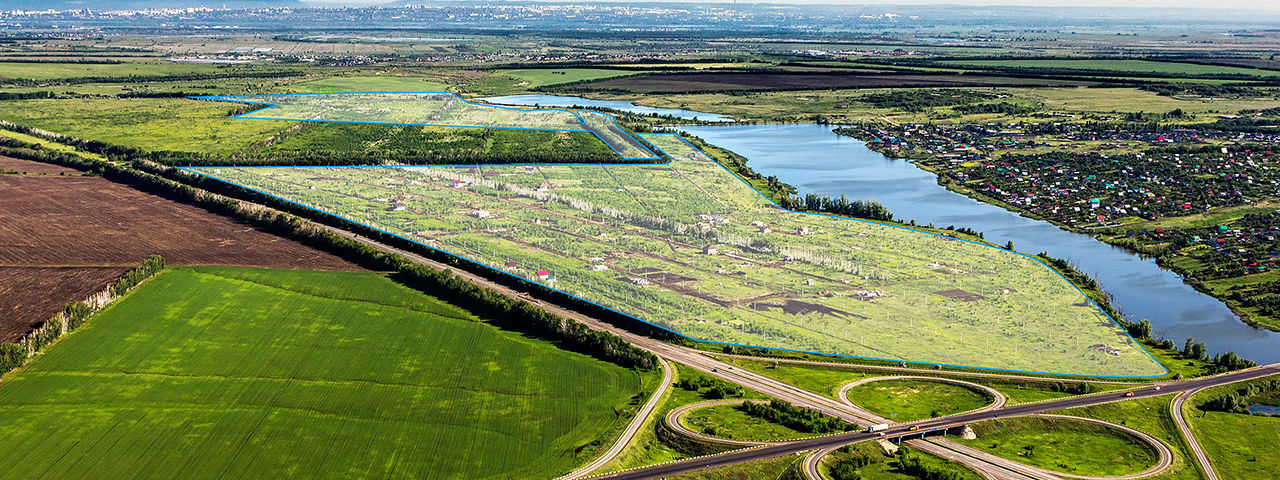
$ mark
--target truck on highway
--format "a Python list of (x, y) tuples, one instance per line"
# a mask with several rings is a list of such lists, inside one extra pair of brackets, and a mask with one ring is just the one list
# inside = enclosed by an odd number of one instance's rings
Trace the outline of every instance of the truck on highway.
[(888, 429), (888, 424), (880, 423), (882, 424), (878, 424), (872, 425), (867, 428), (866, 432), (871, 433), (879, 432), (884, 431)]

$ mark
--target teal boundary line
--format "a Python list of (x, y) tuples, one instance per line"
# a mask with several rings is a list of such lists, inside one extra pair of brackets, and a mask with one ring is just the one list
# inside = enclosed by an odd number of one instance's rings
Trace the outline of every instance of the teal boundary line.
[(539, 286), (669, 332), (696, 342), (780, 351), (890, 362), (899, 362), (922, 365), (1012, 373), (1021, 373), (1086, 378), (1140, 379), (1161, 377), (1170, 374), (1169, 370), (1158, 360), (1119, 323), (1070, 280), (1037, 257), (982, 243), (902, 226), (817, 212), (798, 211), (784, 208), (745, 180), (718, 162), (677, 133), (649, 133), (642, 136), (654, 136), (661, 135), (674, 136), (740, 181), (778, 209), (792, 213), (821, 216), (900, 229), (968, 243), (1030, 258), (1058, 276), (1070, 285), (1105, 316), (1152, 361), (1163, 370), (1162, 374), (1138, 376), (1112, 375), (1096, 375), (969, 366), (810, 351), (777, 347), (768, 347), (697, 339), (671, 329), (618, 310), (485, 264), (386, 230), (244, 185), (201, 172), (210, 169), (287, 168), (303, 169), (310, 168), (393, 168), (426, 167), (461, 168), (514, 166), (615, 166), (668, 165), (674, 162), (670, 154), (655, 145), (669, 160), (659, 163), (579, 164), (489, 164), (445, 165), (437, 164), (415, 165), (277, 166), (228, 166), (176, 167), (184, 171), (226, 183), (377, 231), (520, 280)]
[[(539, 108), (527, 109), (501, 105), (476, 103), (470, 102), (452, 92), (370, 92), (310, 93), (222, 95), (197, 96), (187, 97), (193, 99), (233, 102), (256, 105), (265, 105), (265, 107), (230, 117), (236, 119), (358, 124), (421, 126), (488, 129), (590, 133), (624, 160), (659, 160), (659, 156), (648, 148), (635, 137), (619, 126), (615, 115), (588, 110), (571, 110), (559, 108)], [(389, 95), (394, 94), (411, 95), (434, 94), (450, 95), (471, 106), (527, 112), (548, 111), (558, 111), (572, 113), (585, 128), (581, 130), (565, 129), (464, 125), (432, 124), (425, 123), (306, 119), (250, 116), (259, 112), (278, 107), (277, 103), (251, 101), (239, 99), (249, 97), (270, 97), (354, 95), (369, 94)], [(614, 128), (626, 138), (635, 141), (635, 146), (652, 157), (627, 157), (592, 129), (583, 117), (581, 113), (608, 116)]]

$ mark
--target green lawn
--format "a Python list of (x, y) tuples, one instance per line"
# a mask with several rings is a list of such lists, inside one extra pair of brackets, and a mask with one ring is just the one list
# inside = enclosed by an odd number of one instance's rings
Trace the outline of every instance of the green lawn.
[(424, 92), (447, 91), (448, 85), (438, 80), (429, 78), (404, 76), (339, 76), (290, 84), (284, 88), (290, 92), (299, 93), (369, 92)]
[(0, 102), (0, 119), (86, 139), (98, 140), (150, 150), (165, 150), (219, 154), (232, 153), (289, 127), (290, 123), (231, 119), (227, 113), (242, 106), (227, 103), (198, 101), (182, 98), (144, 98), (124, 99), (104, 98), (50, 99)]
[(23, 472), (26, 478), (528, 478), (556, 476), (586, 461), (626, 420), (614, 412), (630, 409), (632, 397), (643, 393), (637, 373), (488, 325), (464, 311), (372, 273), (225, 268), (170, 268), (103, 312), (24, 368), (7, 375), (0, 392), (0, 471)]
[(941, 382), (911, 379), (895, 379), (869, 382), (852, 388), (847, 392), (847, 398), (853, 403), (873, 412), (898, 422), (903, 422), (952, 414), (977, 409), (990, 404), (992, 400), (985, 392), (980, 392), (964, 386)]
[(1086, 407), (1055, 411), (1050, 413), (1098, 419), (1120, 424), (1142, 431), (1156, 438), (1172, 448), (1174, 454), (1173, 464), (1170, 468), (1150, 478), (1164, 480), (1199, 480), (1201, 477), (1187, 448), (1182, 441), (1169, 409), (1172, 395), (1095, 405)]
[(527, 88), (535, 88), (558, 84), (590, 80), (594, 80), (646, 73), (641, 71), (603, 69), (591, 68), (554, 68), (552, 69), (520, 69), (498, 70), (493, 73), (514, 77), (528, 83)]
[(1124, 432), (1108, 427), (1078, 420), (1032, 417), (1021, 417), (986, 421), (971, 425), (978, 435), (976, 440), (959, 440), (970, 446), (1007, 458), (1038, 467), (1077, 475), (1098, 476), (1112, 476), (1136, 473), (1155, 465), (1159, 458), (1158, 453), (1144, 442)]
[(683, 425), (693, 431), (722, 438), (747, 441), (781, 441), (815, 436), (815, 434), (803, 432), (747, 414), (741, 410), (737, 404), (727, 404), (701, 408), (690, 411), (680, 420)]

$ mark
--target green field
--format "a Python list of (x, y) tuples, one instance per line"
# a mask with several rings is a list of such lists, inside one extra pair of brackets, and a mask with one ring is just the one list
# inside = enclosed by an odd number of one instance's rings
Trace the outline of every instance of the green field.
[(0, 390), (0, 469), (30, 478), (530, 478), (555, 476), (585, 462), (595, 449), (589, 446), (626, 422), (614, 411), (626, 411), (642, 382), (634, 372), (491, 326), (457, 308), (399, 285), (378, 274), (231, 268), (171, 268), (108, 308), (26, 367), (7, 375)]
[[(674, 135), (643, 136), (675, 159), (667, 165), (494, 167), (459, 169), (440, 167), (383, 168), (267, 169), (210, 168), (203, 174), (244, 185), (370, 225), (625, 312), (701, 340), (928, 363), (1087, 375), (1160, 375), (1164, 370), (1064, 279), (1031, 258), (985, 246), (874, 223), (781, 211), (717, 164)], [(1099, 344), (1114, 348), (1114, 354), (1101, 352)]]
[(448, 85), (438, 80), (429, 78), (404, 76), (379, 75), (381, 76), (339, 76), (301, 82), (288, 85), (283, 88), (289, 92), (302, 93), (370, 92), (423, 92), (448, 91)]
[(949, 472), (953, 477), (940, 477), (958, 480), (980, 480), (984, 477), (967, 467), (915, 449), (903, 444), (898, 454), (892, 455), (886, 454), (879, 445), (873, 442), (862, 442), (844, 447), (823, 458), (818, 467), (824, 479), (834, 478), (832, 470), (839, 462), (861, 457), (867, 464), (855, 470), (862, 480), (918, 480), (926, 477), (904, 471), (902, 467), (902, 460), (908, 457), (918, 459), (925, 468), (935, 472)]
[(202, 102), (181, 98), (78, 98), (11, 101), (0, 102), (0, 118), (22, 125), (87, 139), (98, 140), (156, 151), (162, 150), (219, 154), (229, 154), (240, 150), (253, 143), (287, 128), (288, 124), (281, 122), (256, 122), (232, 119), (227, 114), (237, 106), (224, 103)]
[(1092, 476), (1116, 476), (1141, 472), (1157, 464), (1159, 455), (1151, 446), (1127, 433), (1101, 425), (1069, 419), (1032, 417), (1021, 417), (985, 421), (971, 425), (978, 435), (977, 439), (959, 441), (973, 447), (1030, 465), (1070, 474)]
[(968, 387), (944, 382), (913, 379), (887, 379), (865, 383), (849, 389), (846, 395), (849, 401), (872, 412), (898, 422), (902, 422), (953, 414), (977, 409), (989, 405), (994, 399), (990, 398), (987, 393), (976, 391)]
[(815, 434), (800, 431), (750, 415), (739, 409), (737, 403), (699, 408), (688, 412), (681, 419), (681, 423), (687, 428), (693, 431), (722, 438), (745, 441), (782, 441), (815, 436)]
[(523, 87), (532, 89), (552, 85), (582, 81), (595, 80), (647, 73), (642, 71), (620, 70), (589, 68), (546, 68), (544, 69), (520, 69), (498, 70), (493, 72), (500, 75), (505, 75), (517, 78), (528, 84)]
[(623, 161), (614, 152), (593, 136), (582, 132), (553, 132), (524, 130), (468, 129), (441, 127), (331, 123), (304, 123), (295, 131), (255, 150), (277, 164), (288, 165), (290, 160), (305, 162), (319, 157), (332, 160), (341, 159), (348, 164), (365, 164), (390, 162), (406, 164), (501, 162), (512, 163), (606, 163)]

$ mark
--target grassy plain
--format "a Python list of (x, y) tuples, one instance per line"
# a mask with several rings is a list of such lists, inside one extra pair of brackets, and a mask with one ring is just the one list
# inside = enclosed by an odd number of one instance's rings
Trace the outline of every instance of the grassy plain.
[(18, 79), (37, 80), (90, 77), (151, 77), (165, 75), (196, 73), (214, 73), (234, 67), (223, 67), (206, 64), (182, 64), (170, 62), (86, 63), (11, 62), (0, 62), (0, 80), (14, 80)]
[(0, 470), (39, 472), (50, 478), (354, 478), (527, 478), (556, 476), (587, 460), (597, 440), (625, 421), (615, 411), (625, 411), (641, 385), (637, 373), (490, 326), (457, 308), (371, 273), (172, 267), (103, 312), (25, 368), (7, 375), (0, 390), (0, 437)]
[(958, 440), (973, 447), (1030, 465), (1076, 475), (1097, 476), (1117, 476), (1140, 472), (1158, 463), (1159, 455), (1152, 447), (1127, 433), (1104, 426), (1076, 420), (1034, 417), (1021, 417), (983, 421), (972, 426), (979, 436), (975, 440)]
[(942, 382), (911, 379), (885, 379), (862, 384), (848, 390), (846, 396), (849, 401), (870, 411), (898, 422), (904, 422), (974, 410), (989, 405), (994, 400), (987, 394), (964, 386)]
[(417, 92), (448, 91), (448, 84), (433, 78), (391, 75), (365, 76), (356, 76), (338, 76), (306, 81), (287, 85), (284, 89), (290, 92), (299, 93), (371, 92)]
[(229, 154), (288, 127), (284, 122), (257, 122), (232, 119), (228, 115), (236, 106), (223, 103), (193, 101), (185, 98), (76, 98), (11, 101), (0, 103), (0, 119), (81, 138), (98, 140), (146, 149), (221, 154)]
[(1117, 402), (1050, 412), (1049, 413), (1092, 418), (1119, 424), (1136, 429), (1153, 436), (1171, 448), (1174, 453), (1173, 463), (1170, 468), (1149, 478), (1163, 480), (1198, 480), (1202, 478), (1170, 414), (1171, 395)]
[[(1164, 370), (1064, 280), (1034, 260), (994, 248), (873, 223), (780, 211), (701, 153), (671, 134), (645, 136), (676, 160), (668, 165), (619, 166), (495, 167), (466, 170), (430, 167), (399, 169), (218, 169), (205, 174), (268, 192), (348, 218), (354, 218), (405, 237), (614, 308), (698, 339), (917, 362), (1088, 375), (1160, 375)], [(1112, 345), (1116, 355), (1103, 353), (1092, 345)]]

